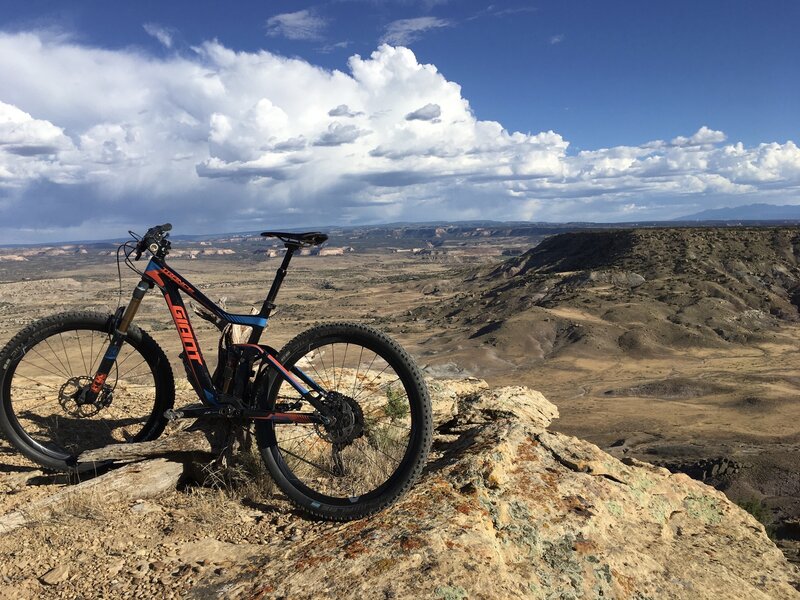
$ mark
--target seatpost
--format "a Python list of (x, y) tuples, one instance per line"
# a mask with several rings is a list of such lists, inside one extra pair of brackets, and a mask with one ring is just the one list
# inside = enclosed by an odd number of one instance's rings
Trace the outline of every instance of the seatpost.
[[(275, 307), (274, 303), (283, 281), (293, 254), (299, 245), (288, 243), (284, 245), (287, 249), (281, 264), (277, 271), (269, 292), (258, 314), (268, 320), (271, 312)], [(263, 328), (257, 328), (253, 327), (248, 342), (250, 344), (258, 344)]]
[[(277, 271), (269, 292), (258, 315), (268, 320), (271, 312), (275, 307), (274, 303), (287, 271), (292, 255), (299, 246), (292, 244), (286, 244), (287, 251), (284, 256), (281, 264)], [(259, 341), (262, 329), (253, 327), (248, 343), (256, 345)]]
[(286, 244), (287, 249), (282, 262), (276, 274), (266, 299), (258, 315), (268, 319), (270, 314), (275, 307), (274, 302), (276, 298), (284, 279), (291, 259), (294, 253), (299, 246), (292, 244)]

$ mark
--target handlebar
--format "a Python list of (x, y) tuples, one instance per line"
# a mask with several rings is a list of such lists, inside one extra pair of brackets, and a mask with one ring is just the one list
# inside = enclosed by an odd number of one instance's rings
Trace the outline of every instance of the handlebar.
[[(151, 227), (139, 241), (136, 247), (136, 251), (135, 260), (139, 260), (142, 254), (145, 250), (149, 250), (154, 256), (162, 247), (162, 243), (168, 236), (168, 232), (173, 228), (169, 222), (164, 224)], [(165, 250), (169, 247), (168, 241), (167, 244)], [(155, 248), (151, 247), (155, 244)]]

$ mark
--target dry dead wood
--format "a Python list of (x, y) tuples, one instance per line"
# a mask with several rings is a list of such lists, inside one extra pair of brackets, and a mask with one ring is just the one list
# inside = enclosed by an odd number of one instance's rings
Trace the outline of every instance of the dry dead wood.
[(127, 462), (157, 457), (168, 457), (185, 460), (192, 454), (212, 455), (217, 456), (224, 452), (229, 444), (230, 429), (224, 420), (207, 420), (201, 421), (184, 421), (169, 429), (157, 440), (135, 443), (118, 443), (82, 452), (78, 458), (78, 463), (100, 462), (112, 460)]
[(183, 464), (163, 458), (159, 458), (127, 465), (89, 480), (67, 487), (52, 495), (33, 502), (22, 508), (0, 516), (0, 535), (27, 524), (49, 519), (55, 512), (69, 512), (69, 507), (82, 502), (99, 508), (106, 504), (127, 500), (151, 498), (175, 488), (184, 471)]

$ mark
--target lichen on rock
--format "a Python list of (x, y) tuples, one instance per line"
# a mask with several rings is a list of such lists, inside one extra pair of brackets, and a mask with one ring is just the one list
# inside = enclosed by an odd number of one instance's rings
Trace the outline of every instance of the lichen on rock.
[(800, 597), (796, 589), (798, 574), (769, 539), (760, 523), (717, 491), (691, 479), (638, 461), (619, 461), (587, 442), (546, 429), (559, 412), (540, 393), (521, 387), (490, 388), (473, 384), (461, 387), (439, 384), (434, 398), (447, 405), (435, 407), (437, 431), (433, 455), (423, 479), (401, 502), (368, 520), (345, 524), (325, 531), (318, 537), (292, 546), (280, 557), (253, 561), (255, 592), (268, 586), (275, 595), (296, 598), (317, 597), (322, 589), (332, 598), (617, 598), (624, 599), (691, 598), (762, 599)]

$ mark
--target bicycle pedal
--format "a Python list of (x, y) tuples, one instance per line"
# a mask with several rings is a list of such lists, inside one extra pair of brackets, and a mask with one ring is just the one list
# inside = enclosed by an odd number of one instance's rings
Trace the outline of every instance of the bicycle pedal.
[(164, 412), (164, 417), (171, 422), (179, 419), (190, 418), (197, 418), (203, 416), (214, 416), (219, 414), (219, 408), (211, 407), (198, 403), (195, 404), (190, 404), (177, 409), (170, 409)]
[(168, 409), (164, 414), (164, 418), (169, 422), (173, 422), (184, 417), (182, 411), (178, 410)]

